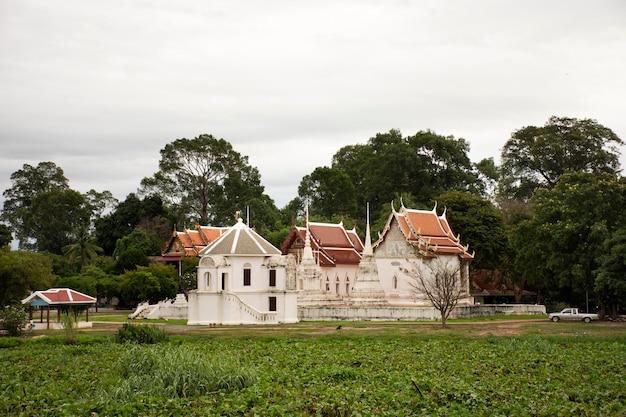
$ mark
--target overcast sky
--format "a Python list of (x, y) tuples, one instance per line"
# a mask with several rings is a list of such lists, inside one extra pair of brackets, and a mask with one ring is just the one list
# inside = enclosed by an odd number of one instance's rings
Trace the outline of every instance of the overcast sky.
[(280, 208), (296, 196), (300, 180), (319, 166), (330, 166), (332, 155), (343, 146), (364, 143), (374, 135), (397, 127), (405, 137), (426, 129), (469, 141), (473, 163), (490, 156), (497, 161), (502, 147), (513, 131), (528, 125), (542, 126), (551, 115), (594, 119), (626, 139), (626, 0), (546, 0), (317, 1), (83, 0), (0, 0), (0, 192), (11, 186), (10, 175), (24, 166), (50, 160), (63, 169), (71, 187), (81, 192), (110, 190), (120, 201), (137, 189), (142, 178), (157, 172), (161, 149), (169, 142), (206, 133), (227, 140), (259, 170), (266, 192)]

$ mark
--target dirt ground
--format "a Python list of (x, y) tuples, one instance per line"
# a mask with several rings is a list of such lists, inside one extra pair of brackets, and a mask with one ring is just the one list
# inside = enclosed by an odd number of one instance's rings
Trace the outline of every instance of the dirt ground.
[[(426, 322), (320, 322), (311, 323), (303, 322), (295, 324), (271, 325), (193, 326), (161, 324), (165, 326), (169, 335), (203, 335), (220, 337), (239, 336), (265, 336), (282, 334), (297, 337), (301, 337), (332, 334), (338, 332), (348, 335), (358, 336), (359, 334), (374, 333), (391, 335), (405, 333), (431, 334), (435, 336), (451, 335), (473, 337), (506, 336), (512, 337), (524, 334), (573, 336), (626, 337), (626, 322), (593, 322), (588, 324), (580, 322), (564, 323), (554, 323), (545, 318), (534, 320), (507, 320), (468, 322), (449, 322), (444, 330), (440, 323)], [(122, 323), (94, 322), (92, 329), (83, 330), (88, 333), (114, 334)]]

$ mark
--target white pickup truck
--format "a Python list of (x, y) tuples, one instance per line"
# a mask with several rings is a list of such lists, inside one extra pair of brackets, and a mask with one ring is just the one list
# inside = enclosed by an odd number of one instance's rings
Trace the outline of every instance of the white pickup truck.
[(549, 319), (554, 322), (558, 322), (560, 320), (570, 320), (583, 321), (587, 323), (591, 322), (593, 320), (598, 320), (599, 318), (597, 314), (593, 313), (585, 313), (581, 312), (578, 308), (566, 308), (559, 312), (549, 314)]

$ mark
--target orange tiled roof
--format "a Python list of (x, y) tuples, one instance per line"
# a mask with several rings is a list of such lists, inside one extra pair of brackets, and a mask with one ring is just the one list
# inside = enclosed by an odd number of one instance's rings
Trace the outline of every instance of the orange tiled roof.
[(167, 244), (165, 249), (162, 254), (163, 258), (181, 256), (198, 256), (202, 249), (228, 231), (230, 227), (223, 227), (203, 226), (197, 225), (195, 229), (186, 229), (183, 231), (174, 231)]
[(383, 240), (393, 221), (397, 222), (399, 228), (409, 242), (417, 246), (434, 254), (456, 254), (465, 259), (473, 259), (473, 254), (468, 253), (468, 247), (462, 245), (458, 237), (453, 234), (446, 217), (445, 212), (441, 215), (437, 215), (436, 206), (431, 211), (423, 210), (408, 209), (402, 206), (399, 212), (393, 211), (380, 238), (374, 245), (374, 247), (378, 246)]

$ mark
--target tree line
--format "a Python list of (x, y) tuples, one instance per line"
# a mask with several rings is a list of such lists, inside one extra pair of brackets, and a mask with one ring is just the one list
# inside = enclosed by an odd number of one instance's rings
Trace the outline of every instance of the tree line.
[[(423, 209), (445, 208), (451, 227), (476, 254), (471, 269), (497, 271), (519, 290), (531, 285), (540, 291), (540, 302), (572, 304), (584, 308), (589, 299), (610, 315), (616, 315), (626, 296), (626, 260), (621, 247), (626, 244), (626, 224), (623, 212), (626, 186), (619, 162), (621, 140), (613, 131), (591, 119), (552, 117), (542, 126), (527, 126), (514, 131), (501, 149), (499, 166), (490, 158), (474, 163), (468, 157), (470, 146), (466, 140), (425, 130), (406, 137), (397, 129), (374, 135), (364, 143), (341, 147), (333, 156), (329, 166), (318, 167), (301, 179), (297, 195), (284, 207), (279, 209), (265, 192), (258, 169), (250, 165), (247, 158), (236, 151), (228, 141), (204, 134), (192, 139), (180, 138), (162, 148), (158, 172), (141, 180), (136, 193), (129, 194), (124, 201), (117, 201), (109, 191), (92, 190), (83, 194), (71, 189), (61, 167), (47, 160), (35, 166), (26, 165), (11, 175), (12, 186), (3, 193), (5, 200), (0, 219), (0, 245), (8, 245), (14, 236), (22, 250), (13, 254), (7, 246), (0, 254), (0, 302), (5, 303), (21, 298), (24, 291), (41, 289), (43, 276), (52, 285), (77, 276), (94, 285), (85, 292), (95, 295), (114, 295), (130, 303), (161, 297), (193, 285), (193, 279), (179, 279), (176, 272), (165, 283), (148, 259), (159, 254), (174, 229), (202, 225), (226, 226), (233, 223), (236, 210), (249, 213), (250, 225), (279, 247), (294, 223), (301, 223), (307, 206), (311, 220), (343, 223), (364, 233), (366, 203), (370, 204), (373, 237), (383, 228), (394, 204)], [(30, 283), (21, 282), (3, 267), (13, 257), (41, 256), (40, 267), (50, 271)], [(140, 284), (147, 288), (167, 288), (146, 293), (121, 292)]]

